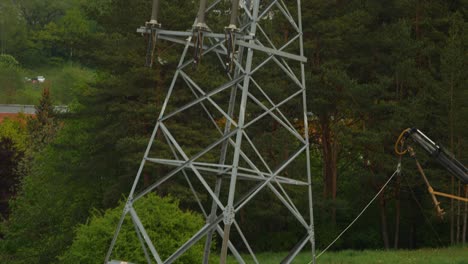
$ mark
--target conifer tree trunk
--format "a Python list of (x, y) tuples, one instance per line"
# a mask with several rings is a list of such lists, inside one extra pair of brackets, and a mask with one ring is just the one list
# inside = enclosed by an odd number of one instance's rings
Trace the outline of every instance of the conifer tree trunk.
[[(330, 199), (334, 202), (336, 200), (337, 192), (337, 145), (336, 138), (334, 138), (331, 130), (328, 116), (321, 118), (321, 140), (323, 159), (324, 164), (323, 164), (324, 188), (324, 196), (326, 199)], [(333, 204), (331, 210), (332, 214), (331, 217), (333, 222), (335, 222), (336, 214), (336, 208)]]
[(395, 179), (396, 183), (395, 190), (395, 225), (394, 244), (394, 249), (398, 249), (399, 242), (400, 222), (401, 209), (400, 198), (400, 184), (401, 184), (400, 180), (400, 175), (397, 174)]
[[(456, 228), (456, 241), (458, 245), (461, 241), (460, 236), (462, 230), (461, 229), (461, 203), (458, 199), (457, 201), (457, 219), (456, 223), (457, 227)], [(460, 197), (461, 197), (461, 183), (462, 182), (458, 181), (458, 191), (457, 196)]]
[[(453, 114), (453, 96), (454, 88), (453, 79), (451, 79), (450, 82), (450, 107), (449, 111), (450, 141), (450, 149), (453, 154), (454, 152), (454, 135)], [(451, 199), (450, 216), (450, 234), (451, 244), (453, 245), (455, 242), (455, 229), (454, 222), (455, 224), (454, 213), (454, 199)], [(455, 178), (452, 174), (451, 177), (451, 194), (454, 195), (455, 193)]]
[(382, 192), (379, 197), (379, 205), (380, 213), (381, 225), (381, 229), (382, 237), (385, 249), (385, 250), (389, 250), (390, 246), (388, 232), (387, 218), (386, 211), (386, 204), (384, 192)]
[[(467, 228), (468, 222), (468, 204), (466, 201), (465, 204), (464, 209), (463, 226), (462, 237), (462, 241), (463, 247), (466, 243)], [(465, 185), (464, 196), (466, 198), (468, 198), (468, 185)]]

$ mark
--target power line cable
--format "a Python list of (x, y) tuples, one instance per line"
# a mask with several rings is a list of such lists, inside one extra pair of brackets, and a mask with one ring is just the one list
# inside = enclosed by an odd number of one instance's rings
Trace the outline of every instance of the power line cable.
[[(396, 170), (395, 171), (382, 187), (379, 191), (373, 198), (363, 209), (353, 221), (335, 238), (324, 250), (317, 255), (315, 259), (317, 259), (327, 251), (330, 247), (334, 245), (336, 241), (338, 241), (345, 232), (359, 219), (368, 208), (383, 191), (394, 177), (396, 175), (400, 173), (401, 169), (401, 163), (399, 163)], [(307, 264), (313, 264), (313, 259), (312, 261)]]

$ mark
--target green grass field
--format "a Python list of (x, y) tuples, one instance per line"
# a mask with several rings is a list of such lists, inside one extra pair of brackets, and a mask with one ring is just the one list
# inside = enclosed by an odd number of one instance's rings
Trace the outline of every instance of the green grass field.
[[(73, 100), (75, 91), (84, 83), (91, 81), (94, 77), (94, 72), (88, 69), (78, 66), (63, 65), (65, 66), (28, 70), (20, 70), (16, 73), (15, 80), (10, 76), (4, 74), (0, 74), (0, 104), (22, 104), (29, 105), (36, 104), (40, 98), (42, 89), (46, 87), (50, 89), (52, 98), (55, 104), (60, 105), (65, 105), (69, 103)], [(25, 77), (32, 78), (37, 76), (44, 76), (46, 80), (44, 83), (34, 83), (24, 80)]]
[[(358, 251), (348, 250), (336, 252), (328, 252), (324, 254), (317, 259), (317, 264), (367, 264), (365, 263), (376, 264), (468, 264), (468, 247), (457, 247), (453, 248), (431, 249), (425, 249), (410, 251), (405, 250), (391, 251), (371, 251), (373, 250)], [(283, 258), (287, 253), (262, 253), (257, 256), (259, 263), (264, 264), (279, 264)], [(302, 264), (308, 264), (311, 260), (310, 253), (300, 253), (293, 263)], [(246, 255), (244, 260), (248, 263), (254, 263), (252, 259)], [(232, 257), (228, 263), (237, 263)]]

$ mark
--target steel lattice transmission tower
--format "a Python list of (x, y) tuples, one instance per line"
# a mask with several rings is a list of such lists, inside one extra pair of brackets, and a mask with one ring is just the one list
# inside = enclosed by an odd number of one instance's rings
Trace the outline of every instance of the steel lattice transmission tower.
[[(214, 235), (218, 235), (222, 243), (220, 251), (220, 261), (224, 264), (229, 250), (239, 263), (246, 263), (234, 245), (240, 245), (249, 252), (251, 261), (258, 263), (253, 249), (243, 231), (243, 227), (236, 218), (239, 212), (261, 193), (270, 192), (276, 200), (264, 202), (281, 204), (303, 231), (303, 237), (298, 237), (297, 243), (281, 263), (290, 263), (309, 242), (312, 248), (311, 259), (315, 259), (315, 249), (309, 145), (306, 99), (305, 64), (301, 15), (301, 0), (290, 1), (274, 0), (231, 0), (230, 22), (217, 33), (205, 16), (223, 13), (227, 0), (200, 1), (200, 8), (191, 31), (163, 30), (158, 20), (159, 0), (154, 0), (152, 19), (137, 31), (149, 36), (147, 66), (154, 64), (156, 42), (162, 40), (180, 44), (184, 47), (175, 73), (140, 166), (104, 263), (121, 263), (110, 260), (124, 220), (130, 218), (134, 226), (148, 263), (172, 263), (196, 243), (204, 243), (205, 251), (203, 263), (208, 263)], [(140, 199), (164, 184), (177, 179), (185, 180), (206, 219), (206, 224), (167, 259), (162, 259), (154, 242), (159, 238), (150, 238), (134, 205)], [(182, 120), (177, 117), (196, 113), (207, 122), (198, 127), (203, 130), (212, 127), (217, 135), (207, 146), (188, 151), (173, 127)], [(167, 173), (160, 175), (150, 184), (138, 191), (144, 169), (149, 166), (162, 166)], [(196, 68), (215, 63), (219, 64), (210, 73), (218, 84), (215, 88), (198, 77)], [(290, 188), (302, 188), (307, 195), (300, 198), (308, 201), (304, 209), (298, 208), (291, 197)], [(277, 22), (285, 28), (282, 38), (272, 37), (272, 25)], [(175, 106), (170, 103), (180, 103), (176, 95), (179, 90), (186, 90), (192, 97)], [(262, 129), (271, 137), (271, 146), (265, 146), (265, 139), (261, 140)], [(295, 169), (298, 163), (302, 163), (303, 171), (287, 171), (293, 163)], [(156, 149), (163, 144), (170, 150), (165, 156)], [(201, 201), (200, 192), (209, 198), (209, 203)], [(266, 153), (266, 149), (276, 149), (276, 153)]]

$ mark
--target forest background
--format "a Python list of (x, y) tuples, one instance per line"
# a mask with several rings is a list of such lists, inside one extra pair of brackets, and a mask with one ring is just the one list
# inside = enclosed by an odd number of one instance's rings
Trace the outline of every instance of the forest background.
[[(0, 3), (0, 95), (2, 102), (17, 103), (25, 98), (37, 105), (37, 118), (22, 117), (0, 123), (0, 190), (1, 200), (0, 259), (10, 263), (53, 263), (68, 250), (74, 239), (78, 225), (86, 223), (95, 210), (114, 208), (129, 190), (176, 65), (180, 47), (162, 41), (157, 48), (158, 63), (152, 69), (144, 67), (147, 41), (134, 31), (148, 20), (150, 1), (91, 0), (5, 0)], [(317, 248), (324, 248), (357, 214), (382, 186), (395, 169), (398, 159), (393, 150), (393, 145), (400, 132), (407, 127), (417, 127), (455, 154), (462, 163), (468, 164), (467, 141), (468, 91), (467, 87), (468, 1), (372, 0), (319, 1), (303, 1), (304, 32), (307, 63), (308, 106), (310, 113), (312, 164)], [(335, 249), (411, 248), (438, 247), (466, 243), (467, 205), (441, 198), (447, 213), (443, 221), (437, 217), (423, 181), (419, 176), (412, 160), (403, 158), (403, 171), (379, 197), (376, 202), (336, 245)], [(299, 229), (290, 225), (286, 209), (272, 204), (267, 207), (254, 203), (240, 217), (249, 239), (261, 251), (285, 250), (296, 242)], [(161, 20), (165, 28), (185, 30), (191, 27), (197, 4), (192, 1), (162, 1)], [(434, 187), (441, 191), (463, 195), (463, 186), (421, 151), (417, 152)], [(180, 128), (187, 137), (182, 139), (188, 146), (210, 141), (210, 136), (196, 132), (198, 118), (187, 113), (186, 120), (180, 120)], [(272, 126), (256, 135), (266, 154), (280, 148), (294, 148), (281, 140), (281, 132)], [(170, 194), (180, 201), (181, 209), (195, 210), (196, 204), (181, 184), (176, 181), (157, 190), (160, 196)], [(291, 36), (283, 20), (262, 21), (272, 38), (286, 40)], [(24, 75), (49, 71), (52, 79), (34, 87), (24, 81)], [(208, 66), (199, 66), (199, 77), (216, 83)], [(299, 206), (307, 206), (307, 193), (296, 190), (295, 201)], [(53, 113), (51, 101), (70, 106), (67, 113)], [(264, 80), (273, 93), (280, 80), (266, 74)], [(155, 170), (145, 174), (144, 185), (162, 172)], [(296, 173), (304, 168), (290, 168), (288, 173)], [(261, 200), (273, 199), (271, 195), (263, 194)], [(294, 11), (294, 1), (286, 1)], [(187, 95), (179, 94), (180, 101)], [(255, 218), (264, 224), (249, 220)], [(269, 238), (259, 235), (269, 233)]]

